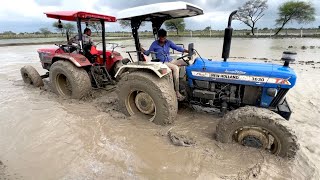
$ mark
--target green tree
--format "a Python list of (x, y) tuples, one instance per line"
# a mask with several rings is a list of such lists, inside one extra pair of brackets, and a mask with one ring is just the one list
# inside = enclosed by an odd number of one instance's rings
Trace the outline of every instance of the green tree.
[(121, 27), (123, 28), (127, 28), (131, 27), (131, 21), (127, 20), (120, 20), (118, 21)]
[(15, 35), (17, 34), (11, 31), (5, 31), (1, 34), (6, 35)]
[(180, 18), (178, 19), (174, 19), (165, 21), (165, 25), (168, 30), (173, 30), (177, 32), (177, 35), (179, 35), (179, 31), (184, 31), (185, 29), (185, 24), (184, 19)]
[(75, 28), (74, 24), (68, 23), (66, 23), (66, 25), (65, 23), (63, 27), (65, 31), (68, 35), (70, 38), (71, 33), (76, 30), (75, 29)]
[(102, 30), (102, 26), (100, 22), (93, 21), (88, 23), (88, 27), (92, 28), (93, 29), (94, 29), (97, 34), (97, 36), (99, 36), (99, 32), (103, 31)]
[[(61, 33), (61, 36), (65, 35), (64, 34), (64, 30), (65, 29), (61, 28), (58, 27), (59, 23), (58, 22), (54, 22), (52, 25), (57, 32)], [(62, 24), (61, 22), (62, 26), (64, 26), (63, 22)]]
[(45, 38), (46, 37), (52, 32), (47, 28), (40, 28), (39, 30), (43, 35), (44, 33)]
[(276, 19), (276, 24), (281, 26), (279, 27), (275, 34), (275, 35), (279, 35), (278, 34), (283, 28), (287, 23), (295, 21), (300, 24), (307, 23), (309, 23), (315, 20), (315, 9), (311, 3), (302, 1), (290, 1), (284, 3), (279, 7), (278, 11), (278, 19)]
[(248, 0), (243, 6), (239, 7), (237, 14), (235, 15), (235, 19), (236, 19), (242, 22), (251, 28), (251, 31), (252, 35), (256, 35), (254, 33), (255, 26), (258, 20), (260, 20), (264, 15), (264, 11), (268, 8), (267, 1), (268, 0)]
[[(121, 27), (124, 28), (131, 28), (131, 21), (129, 20), (120, 20), (118, 21)], [(141, 26), (145, 26), (145, 22), (142, 22), (140, 26), (141, 28)]]
[(204, 30), (205, 31), (210, 31), (211, 30), (211, 26), (207, 26)]

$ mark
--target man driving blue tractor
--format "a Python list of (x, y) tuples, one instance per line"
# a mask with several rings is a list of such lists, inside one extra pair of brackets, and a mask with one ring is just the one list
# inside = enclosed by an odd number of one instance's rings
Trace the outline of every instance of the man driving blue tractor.
[(180, 61), (174, 61), (172, 57), (170, 57), (170, 48), (180, 52), (183, 52), (188, 53), (188, 50), (185, 49), (177, 45), (171, 41), (166, 38), (167, 36), (167, 31), (163, 29), (159, 29), (158, 34), (158, 40), (155, 40), (151, 45), (148, 51), (142, 48), (141, 47), (141, 51), (147, 56), (151, 53), (155, 53), (156, 57), (157, 60), (161, 62), (166, 64), (172, 71), (174, 83), (174, 87), (176, 92), (177, 98), (179, 101), (183, 101), (185, 98), (184, 96), (180, 94), (179, 89), (179, 71), (178, 62)]

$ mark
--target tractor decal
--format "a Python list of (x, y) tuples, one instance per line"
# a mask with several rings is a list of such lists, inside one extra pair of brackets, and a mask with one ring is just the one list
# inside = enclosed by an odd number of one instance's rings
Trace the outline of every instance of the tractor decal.
[(269, 78), (267, 82), (267, 83), (280, 84), (291, 85), (291, 83), (289, 81), (290, 78), (286, 79), (278, 78)]
[(258, 76), (240, 75), (232, 74), (214, 73), (204, 72), (192, 71), (192, 75), (194, 76), (203, 77), (212, 78), (212, 80), (221, 79), (234, 80), (245, 81), (254, 82), (265, 83), (282, 84), (291, 85), (291, 83), (289, 81), (289, 79), (275, 78), (264, 77)]
[(231, 70), (233, 71), (227, 70), (225, 70), (225, 73), (238, 74), (245, 74), (247, 73), (242, 71), (236, 70)]

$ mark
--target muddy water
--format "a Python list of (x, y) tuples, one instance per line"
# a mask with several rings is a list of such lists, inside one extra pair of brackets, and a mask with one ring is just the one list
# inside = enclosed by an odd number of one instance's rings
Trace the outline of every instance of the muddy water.
[[(295, 159), (290, 161), (275, 157), (264, 152), (235, 145), (222, 144), (214, 140), (215, 126), (221, 120), (218, 116), (194, 111), (186, 107), (180, 107), (177, 120), (173, 126), (163, 127), (138, 119), (126, 117), (118, 111), (116, 93), (112, 90), (95, 90), (84, 100), (70, 100), (60, 98), (50, 91), (50, 85), (46, 80), (44, 88), (40, 89), (25, 86), (21, 79), (19, 69), (24, 65), (30, 64), (43, 73), (35, 50), (41, 47), (53, 47), (49, 45), (5, 47), (0, 47), (0, 170), (0, 179), (153, 179), (319, 179), (320, 155), (319, 131), (318, 118), (320, 114), (319, 108), (320, 102), (318, 91), (320, 87), (319, 58), (319, 52), (312, 49), (302, 50), (297, 46), (320, 46), (319, 40), (306, 39), (303, 44), (301, 40), (239, 39), (234, 39), (231, 56), (243, 57), (250, 62), (254, 58), (278, 59), (282, 51), (290, 45), (296, 46), (301, 61), (316, 61), (312, 63), (297, 63), (292, 67), (296, 70), (299, 79), (295, 88), (289, 92), (288, 97), (294, 112), (291, 119), (292, 127), (296, 132), (302, 148)], [(203, 39), (192, 39), (200, 54), (205, 57), (219, 58), (222, 44), (221, 39)], [(178, 147), (171, 144), (167, 136), (168, 131), (186, 134), (194, 139), (196, 143), (193, 147)], [(128, 49), (134, 49), (130, 40), (121, 42)], [(189, 39), (177, 39), (176, 41), (187, 44)], [(142, 44), (149, 44), (152, 40), (142, 40)], [(124, 47), (118, 49), (124, 52)], [(303, 54), (313, 54), (308, 56)]]

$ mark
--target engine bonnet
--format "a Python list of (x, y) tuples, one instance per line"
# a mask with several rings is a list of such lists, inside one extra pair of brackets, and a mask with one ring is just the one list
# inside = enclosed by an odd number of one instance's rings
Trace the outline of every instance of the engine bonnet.
[(220, 60), (216, 61), (214, 60), (210, 61), (207, 59), (202, 58), (196, 58), (194, 63), (186, 68), (187, 74), (189, 79), (203, 80), (208, 81), (214, 81), (239, 84), (259, 86), (270, 87), (278, 87), (279, 85), (283, 88), (290, 88), (294, 86), (296, 81), (296, 74), (291, 68), (280, 65), (273, 64), (267, 63), (231, 62), (224, 62)]

